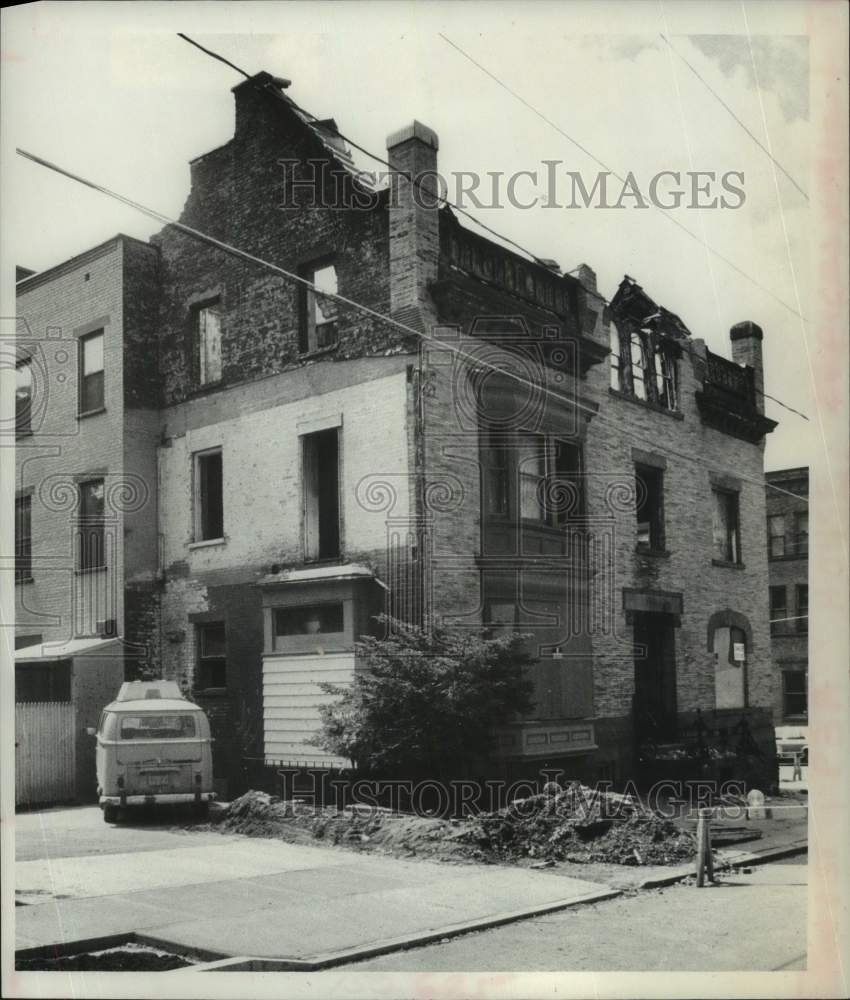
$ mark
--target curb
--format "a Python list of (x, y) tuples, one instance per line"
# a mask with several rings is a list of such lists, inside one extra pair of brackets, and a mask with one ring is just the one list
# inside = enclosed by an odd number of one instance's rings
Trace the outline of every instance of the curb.
[[(807, 840), (765, 849), (760, 852), (735, 852), (727, 853), (722, 850), (715, 852), (715, 865), (717, 872), (725, 869), (757, 865), (788, 857), (808, 853), (808, 844)], [(666, 875), (648, 879), (637, 886), (638, 890), (666, 887), (677, 883), (694, 874), (694, 865), (688, 865)]]
[[(181, 973), (212, 971), (232, 971), (247, 972), (280, 971), (305, 972), (318, 971), (428, 944), (474, 932), (484, 930), (570, 908), (582, 904), (600, 902), (620, 896), (623, 890), (608, 888), (572, 900), (545, 904), (451, 925), (439, 929), (420, 932), (340, 951), (324, 953), (309, 959), (297, 959), (242, 956), (236, 956), (187, 967), (174, 972)], [(157, 944), (173, 950), (181, 946), (160, 936), (155, 939)]]

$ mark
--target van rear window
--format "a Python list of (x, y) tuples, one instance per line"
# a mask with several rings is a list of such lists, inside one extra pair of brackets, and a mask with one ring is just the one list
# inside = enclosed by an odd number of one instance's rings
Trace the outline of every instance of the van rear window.
[(121, 739), (158, 739), (191, 738), (196, 736), (195, 718), (191, 715), (180, 715), (176, 714), (164, 715), (143, 714), (139, 716), (124, 716), (121, 721), (120, 731)]

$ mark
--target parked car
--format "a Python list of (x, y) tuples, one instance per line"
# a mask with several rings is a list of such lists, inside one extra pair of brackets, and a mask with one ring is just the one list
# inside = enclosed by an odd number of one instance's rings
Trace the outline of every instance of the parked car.
[(803, 766), (808, 766), (808, 731), (807, 726), (796, 726), (786, 725), (775, 729), (778, 764), (783, 765), (792, 765), (796, 762)]
[(193, 804), (198, 813), (203, 815), (214, 798), (210, 726), (206, 715), (200, 707), (183, 697), (176, 683), (165, 681), (127, 682), (122, 685), (117, 698), (102, 711), (98, 727), (88, 732), (97, 738), (96, 755), (97, 792), (105, 822), (115, 823), (127, 807), (182, 803)]

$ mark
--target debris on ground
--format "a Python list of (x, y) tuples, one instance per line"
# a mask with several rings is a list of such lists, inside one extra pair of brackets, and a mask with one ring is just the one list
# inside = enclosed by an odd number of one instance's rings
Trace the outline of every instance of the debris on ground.
[(548, 862), (603, 863), (632, 866), (679, 864), (694, 859), (695, 836), (632, 797), (599, 791), (574, 783), (567, 787), (547, 785), (545, 792), (512, 802), (496, 812), (476, 814), (460, 820), (402, 814), (370, 806), (320, 807), (295, 800), (284, 800), (253, 790), (233, 801), (217, 825), (222, 831), (303, 843), (313, 841), (433, 860), (479, 861), (485, 863), (515, 863), (533, 858), (534, 867), (548, 867)]

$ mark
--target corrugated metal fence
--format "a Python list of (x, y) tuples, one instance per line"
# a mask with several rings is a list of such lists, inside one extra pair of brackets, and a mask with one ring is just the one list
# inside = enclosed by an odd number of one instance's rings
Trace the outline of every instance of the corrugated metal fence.
[(15, 773), (16, 805), (49, 804), (73, 800), (75, 795), (76, 754), (75, 737), (75, 706), (69, 702), (24, 702), (15, 704)]

